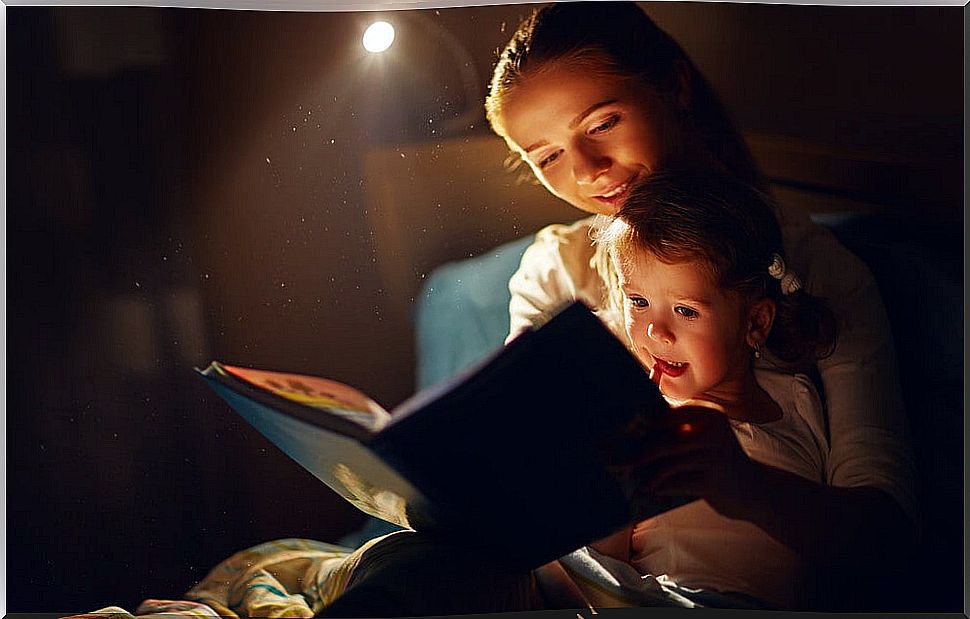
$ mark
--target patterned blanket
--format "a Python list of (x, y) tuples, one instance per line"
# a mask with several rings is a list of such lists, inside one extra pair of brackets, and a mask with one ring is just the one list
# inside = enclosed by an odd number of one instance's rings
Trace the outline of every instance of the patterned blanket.
[[(133, 613), (117, 606), (109, 606), (90, 613), (70, 616), (64, 619), (103, 619), (107, 613), (114, 619), (169, 619), (179, 615), (204, 619), (227, 618), (231, 619), (313, 617), (343, 593), (364, 552), (387, 536), (379, 536), (356, 549), (305, 539), (284, 539), (272, 541), (238, 552), (216, 566), (180, 600), (147, 599)], [(641, 575), (631, 566), (584, 547), (536, 571), (538, 583), (549, 601), (554, 601), (558, 591), (565, 595), (567, 607), (584, 608), (631, 607), (683, 607), (760, 608), (759, 604), (743, 597), (681, 587), (662, 576)]]
[(109, 606), (88, 614), (76, 615), (70, 619), (103, 619), (104, 614), (111, 614), (121, 619), (169, 619), (174, 615), (199, 618), (292, 617), (312, 617), (342, 593), (359, 556), (377, 539), (367, 543), (357, 550), (306, 539), (283, 539), (269, 542), (238, 552), (219, 564), (201, 581), (187, 592), (183, 600), (145, 599), (133, 613), (117, 606)]

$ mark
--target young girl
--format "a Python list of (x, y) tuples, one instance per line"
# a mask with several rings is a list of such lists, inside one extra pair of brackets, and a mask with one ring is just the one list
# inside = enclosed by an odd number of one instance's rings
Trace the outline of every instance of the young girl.
[[(646, 432), (637, 469), (647, 493), (701, 496), (700, 500), (639, 523), (627, 531), (593, 545), (595, 550), (630, 564), (649, 579), (663, 574), (662, 589), (693, 599), (701, 589), (705, 605), (804, 608), (814, 540), (801, 540), (785, 532), (790, 515), (775, 505), (768, 490), (775, 479), (785, 479), (809, 491), (826, 483), (825, 465), (829, 455), (822, 404), (810, 378), (790, 371), (791, 364), (829, 355), (835, 343), (835, 320), (824, 304), (801, 289), (800, 280), (786, 264), (776, 218), (765, 194), (729, 176), (707, 172), (654, 172), (632, 190), (612, 223), (599, 233), (599, 240), (615, 268), (618, 285), (611, 300), (621, 313), (629, 345), (673, 403), (700, 400), (715, 405), (723, 414), (702, 408), (678, 409), (668, 428)], [(599, 561), (622, 575), (626, 569), (620, 562)], [(635, 596), (639, 585), (617, 596)], [(771, 362), (755, 368), (756, 358)]]
[[(486, 107), (491, 125), (549, 191), (580, 209), (599, 217), (616, 214), (624, 204), (632, 187), (662, 165), (680, 165), (725, 173), (767, 192), (766, 185), (743, 141), (729, 121), (711, 89), (680, 47), (633, 3), (569, 2), (542, 7), (520, 25), (497, 62)], [(916, 519), (915, 472), (888, 321), (876, 285), (868, 269), (827, 231), (802, 213), (780, 208), (777, 213), (787, 264), (799, 274), (804, 290), (828, 300), (839, 326), (840, 339), (831, 356), (796, 368), (814, 379), (823, 399), (829, 454), (825, 462), (824, 485), (802, 497), (794, 484), (778, 479), (778, 508), (803, 514), (789, 525), (790, 534), (813, 541), (816, 558), (831, 565), (832, 583), (844, 578), (835, 567), (865, 575), (903, 554), (914, 537)], [(607, 323), (621, 329), (622, 317), (608, 304), (607, 293), (617, 278), (603, 246), (591, 242), (595, 216), (569, 225), (553, 225), (539, 232), (510, 282), (510, 338), (544, 313), (570, 299), (580, 299), (599, 311)], [(895, 540), (891, 551), (884, 542)]]

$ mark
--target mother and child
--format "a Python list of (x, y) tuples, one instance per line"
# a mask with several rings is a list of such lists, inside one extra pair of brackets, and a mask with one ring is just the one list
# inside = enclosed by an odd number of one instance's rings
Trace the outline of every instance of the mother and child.
[(624, 604), (825, 610), (851, 598), (876, 603), (862, 595), (863, 583), (883, 581), (893, 566), (904, 566), (916, 536), (915, 472), (887, 316), (868, 268), (804, 214), (775, 203), (765, 178), (707, 82), (678, 44), (633, 3), (569, 2), (540, 7), (519, 26), (497, 61), (486, 106), (489, 123), (550, 192), (591, 216), (570, 225), (553, 225), (539, 232), (510, 282), (511, 338), (563, 302), (579, 298), (595, 310), (658, 379), (660, 388), (673, 403), (702, 399), (718, 410), (688, 405), (639, 438), (641, 457), (617, 465), (636, 472), (641, 492), (701, 499), (633, 525), (530, 574), (508, 573), (499, 557), (485, 556), (411, 532), (399, 532), (370, 541), (330, 570), (329, 594), (311, 610), (329, 616), (378, 616), (489, 612)]
[[(442, 549), (414, 534), (395, 534), (368, 547), (345, 595), (325, 614), (396, 611), (378, 600), (387, 595), (398, 613), (540, 609), (579, 599), (602, 604), (644, 603), (641, 593), (660, 604), (795, 609), (836, 607), (839, 583), (877, 581), (887, 575), (879, 570), (903, 562), (914, 544), (917, 519), (913, 467), (888, 320), (868, 268), (805, 214), (777, 205), (748, 148), (705, 79), (678, 44), (633, 3), (566, 3), (544, 6), (520, 25), (498, 59), (486, 104), (489, 123), (551, 193), (592, 216), (570, 225), (553, 225), (539, 232), (510, 282), (511, 338), (561, 303), (578, 298), (597, 311), (659, 380), (661, 391), (673, 401), (700, 399), (717, 404), (722, 412), (684, 406), (667, 426), (654, 428), (642, 438), (641, 458), (633, 464), (644, 492), (702, 499), (639, 523), (529, 576), (504, 574), (500, 557), (469, 557), (459, 548)], [(611, 590), (576, 575), (591, 561), (627, 587)], [(474, 607), (474, 597), (442, 592), (491, 588), (490, 605)]]

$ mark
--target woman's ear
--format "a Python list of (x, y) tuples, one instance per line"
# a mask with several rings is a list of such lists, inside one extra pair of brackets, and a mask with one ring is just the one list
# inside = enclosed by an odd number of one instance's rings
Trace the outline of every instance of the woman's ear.
[(753, 302), (749, 310), (746, 342), (750, 347), (754, 348), (765, 344), (771, 330), (776, 311), (776, 306), (774, 300), (765, 297)]

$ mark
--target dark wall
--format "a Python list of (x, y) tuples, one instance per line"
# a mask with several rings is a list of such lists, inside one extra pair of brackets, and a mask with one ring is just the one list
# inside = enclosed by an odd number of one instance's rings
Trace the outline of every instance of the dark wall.
[[(376, 61), (359, 51), (359, 33), (374, 14), (293, 13), (178, 9), (7, 7), (7, 360), (7, 604), (10, 611), (81, 612), (117, 603), (132, 611), (144, 597), (178, 597), (221, 558), (250, 545), (282, 536), (335, 540), (358, 525), (362, 517), (279, 453), (205, 390), (190, 369), (213, 358), (342, 378), (390, 406), (411, 394), (413, 378), (412, 332), (386, 319), (373, 235), (365, 209), (362, 157), (371, 147), (487, 133), (478, 107), (495, 53), (527, 6), (499, 6), (392, 14), (400, 21), (397, 60)], [(962, 34), (957, 9), (758, 6), (700, 3), (658, 3), (647, 10), (689, 49), (745, 129), (873, 157), (962, 163)], [(922, 178), (906, 190), (939, 197), (931, 215), (942, 222), (962, 221), (962, 204), (950, 189), (960, 178)]]
[[(373, 244), (365, 213), (361, 155), (375, 143), (429, 139), (461, 117), (473, 97), (476, 117), (482, 94), (435, 76), (458, 59), (431, 55), (441, 14), (409, 18), (419, 37), (402, 32), (398, 46), (419, 60), (406, 77), (368, 61), (358, 40), (371, 15), (200, 10), (12, 8), (9, 14), (8, 279), (11, 371), (9, 384), (8, 603), (12, 611), (84, 611), (116, 603), (132, 610), (145, 597), (178, 597), (218, 561), (247, 546), (283, 536), (335, 540), (359, 526), (362, 516), (256, 434), (192, 376), (191, 368), (217, 358), (245, 364), (326, 375), (357, 385), (391, 406), (412, 393), (411, 334), (385, 323)], [(486, 130), (474, 117), (464, 131)], [(451, 22), (473, 24), (477, 11)], [(503, 21), (492, 10), (493, 34)], [(480, 38), (476, 54), (488, 57)]]

